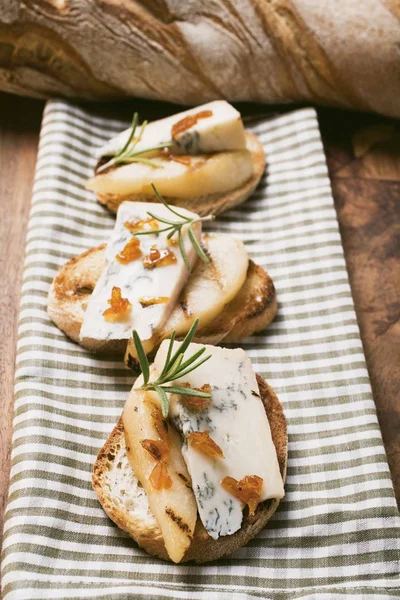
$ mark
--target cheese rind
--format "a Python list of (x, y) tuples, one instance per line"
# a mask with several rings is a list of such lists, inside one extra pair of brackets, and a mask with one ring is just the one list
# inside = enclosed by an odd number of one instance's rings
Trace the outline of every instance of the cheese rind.
[[(211, 153), (227, 150), (237, 150), (244, 149), (246, 145), (243, 125), (240, 113), (225, 100), (211, 102), (150, 123), (146, 126), (142, 138), (135, 148), (136, 152), (168, 142), (174, 141), (173, 152), (187, 154)], [(98, 152), (98, 157), (114, 155), (123, 148), (129, 137), (131, 129), (129, 128), (111, 139)], [(197, 114), (204, 111), (212, 111), (212, 116), (198, 120), (195, 124), (178, 135), (173, 140), (172, 133), (172, 127), (187, 117)]]
[[(106, 265), (90, 297), (80, 332), (80, 339), (88, 338), (98, 340), (119, 340), (128, 339), (131, 335), (132, 329), (136, 329), (142, 341), (150, 340), (163, 325), (175, 305), (180, 293), (186, 282), (189, 273), (184, 263), (179, 247), (170, 247), (167, 242), (167, 232), (138, 236), (142, 253), (141, 257), (123, 265), (115, 258), (132, 238), (132, 233), (123, 225), (127, 221), (131, 223), (148, 218), (148, 210), (158, 216), (170, 219), (172, 214), (162, 204), (125, 202), (120, 205), (115, 226), (106, 249)], [(110, 322), (104, 318), (103, 313), (109, 306), (108, 301), (114, 286), (120, 288), (122, 297), (128, 299), (132, 306), (130, 313), (122, 321)], [(148, 255), (153, 244), (160, 250), (167, 248), (174, 253), (176, 260), (175, 264), (146, 269), (142, 262), (142, 257)], [(185, 226), (183, 230), (184, 245), (190, 264), (194, 265), (197, 255), (191, 243)], [(156, 298), (161, 297), (169, 299), (165, 302), (143, 307), (139, 300), (144, 297)], [(201, 222), (196, 222), (193, 227), (196, 237), (200, 240), (201, 232)], [(197, 215), (181, 208), (181, 214), (196, 219)], [(165, 226), (160, 222), (160, 230)]]
[[(260, 501), (272, 498), (282, 498), (285, 493), (267, 416), (260, 397), (256, 378), (250, 360), (242, 349), (231, 350), (206, 345), (206, 353), (212, 357), (198, 368), (174, 383), (188, 382), (193, 387), (199, 388), (208, 382), (212, 389), (212, 399), (207, 409), (197, 413), (191, 412), (185, 405), (180, 396), (171, 395), (170, 408), (171, 419), (184, 437), (194, 431), (209, 431), (211, 437), (221, 449), (225, 458), (211, 458), (192, 448), (190, 444), (184, 443), (182, 453), (189, 471), (201, 521), (212, 538), (231, 534), (240, 529), (243, 516), (243, 504), (221, 487), (221, 481), (226, 475), (239, 480), (248, 475), (256, 475), (264, 479)], [(158, 351), (153, 366), (159, 373), (164, 364), (169, 340), (165, 340)], [(202, 347), (198, 344), (191, 344), (185, 354), (185, 360)]]

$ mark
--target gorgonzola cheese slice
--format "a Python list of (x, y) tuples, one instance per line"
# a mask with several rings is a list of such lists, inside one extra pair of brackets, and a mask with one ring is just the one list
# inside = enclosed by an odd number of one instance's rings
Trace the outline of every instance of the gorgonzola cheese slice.
[[(268, 419), (260, 397), (256, 378), (249, 358), (242, 349), (225, 349), (206, 345), (210, 360), (174, 384), (186, 382), (197, 388), (207, 383), (211, 386), (212, 398), (208, 408), (198, 413), (188, 409), (180, 396), (171, 395), (170, 408), (171, 419), (184, 438), (182, 451), (192, 482), (201, 521), (212, 538), (229, 535), (240, 529), (243, 516), (243, 503), (222, 488), (221, 481), (224, 477), (229, 476), (239, 480), (248, 475), (256, 475), (263, 479), (261, 500), (283, 497), (284, 491), (275, 448), (272, 439)], [(211, 438), (221, 449), (225, 458), (210, 458), (184, 441), (188, 433), (208, 430)], [(154, 361), (155, 370), (160, 373), (165, 361), (168, 344), (168, 339), (161, 344)], [(186, 360), (203, 346), (196, 344), (191, 344), (185, 354)]]
[[(174, 141), (173, 151), (183, 154), (192, 154), (218, 152), (225, 150), (238, 150), (246, 148), (244, 130), (240, 113), (225, 100), (211, 102), (150, 123), (146, 126), (142, 138), (136, 147), (137, 151), (156, 146), (166, 142)], [(112, 139), (99, 149), (98, 156), (112, 156), (122, 149), (127, 141), (131, 130), (127, 129)], [(174, 129), (181, 132), (173, 133), (173, 126), (182, 123), (181, 127)], [(202, 117), (197, 120), (195, 115), (199, 115), (203, 113)], [(210, 111), (211, 115), (203, 116)], [(193, 122), (191, 126), (183, 128)]]
[[(170, 245), (167, 239), (168, 232), (139, 236), (141, 257), (123, 264), (115, 258), (132, 238), (134, 234), (123, 224), (128, 223), (132, 224), (149, 218), (148, 210), (157, 216), (171, 219), (171, 212), (161, 204), (147, 203), (123, 202), (119, 208), (115, 226), (106, 249), (106, 265), (90, 297), (80, 333), (81, 339), (89, 338), (96, 340), (119, 340), (128, 339), (131, 335), (132, 329), (136, 329), (143, 342), (150, 339), (163, 325), (177, 301), (179, 295), (186, 282), (189, 272), (184, 263), (179, 247)], [(130, 302), (132, 308), (125, 318), (111, 322), (106, 319), (103, 313), (108, 309), (113, 287), (120, 288), (122, 297)], [(145, 268), (142, 258), (150, 254), (152, 246), (161, 251), (166, 250), (173, 254), (175, 262), (150, 269)], [(188, 237), (186, 225), (182, 230), (185, 250), (191, 265), (195, 263), (197, 255)], [(193, 225), (196, 238), (201, 239), (201, 221)], [(181, 213), (191, 218), (198, 216), (185, 209), (180, 209)], [(165, 226), (160, 222), (159, 229)], [(157, 299), (163, 301), (155, 303)]]

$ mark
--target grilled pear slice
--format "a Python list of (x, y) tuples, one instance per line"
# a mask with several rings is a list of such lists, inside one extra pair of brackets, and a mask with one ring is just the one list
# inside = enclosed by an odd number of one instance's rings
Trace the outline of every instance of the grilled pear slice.
[[(235, 298), (246, 279), (249, 261), (248, 255), (243, 243), (239, 240), (223, 234), (211, 235), (204, 234), (202, 238), (206, 253), (211, 261), (207, 264), (199, 260), (168, 319), (158, 334), (153, 337), (150, 344), (146, 342), (143, 347), (148, 354), (175, 330), (177, 336), (185, 335), (195, 319), (199, 319), (198, 331), (200, 332), (222, 312), (224, 307)], [(137, 360), (137, 353), (132, 340), (129, 339), (126, 354), (131, 364)]]
[[(162, 417), (159, 399), (156, 393), (133, 388), (126, 403), (122, 416), (128, 457), (129, 462), (137, 478), (146, 492), (150, 508), (155, 517), (160, 528), (168, 555), (172, 561), (179, 563), (191, 544), (197, 519), (197, 507), (188, 472), (182, 455), (180, 437), (172, 425), (166, 423)], [(157, 451), (164, 448), (164, 453), (157, 461)], [(153, 452), (151, 442), (154, 446)]]
[(151, 182), (155, 185), (159, 193), (165, 197), (186, 198), (193, 196), (194, 190), (197, 197), (212, 194), (221, 194), (229, 192), (238, 188), (251, 178), (253, 171), (253, 161), (251, 153), (247, 148), (243, 150), (220, 152), (208, 155), (184, 156), (170, 157), (160, 154), (151, 157), (151, 164), (135, 162), (114, 167), (96, 175), (86, 183), (86, 188), (100, 195), (109, 194), (115, 194), (120, 196), (135, 195), (152, 195)]

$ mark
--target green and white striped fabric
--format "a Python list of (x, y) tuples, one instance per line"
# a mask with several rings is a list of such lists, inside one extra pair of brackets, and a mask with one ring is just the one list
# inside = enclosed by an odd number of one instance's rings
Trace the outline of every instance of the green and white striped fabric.
[(262, 138), (268, 157), (268, 169), (260, 187), (248, 202), (218, 219), (210, 228), (237, 236), (245, 242), (251, 256), (272, 274), (279, 297), (279, 315), (267, 331), (242, 341), (256, 368), (277, 391), (286, 411), (289, 434), (289, 456), (286, 496), (267, 530), (232, 556), (209, 566), (168, 564), (148, 556), (105, 516), (89, 483), (93, 460), (119, 415), (133, 378), (119, 361), (95, 357), (67, 339), (52, 323), (46, 313), (46, 295), (57, 269), (70, 258), (107, 239), (114, 217), (81, 187), (94, 168), (94, 149), (127, 123), (106, 120), (79, 107), (59, 101), (48, 102), (44, 115), (27, 243), (19, 333), (10, 494), (6, 516), (2, 569), (4, 598), (11, 600), (98, 598), (112, 599), (199, 600), (378, 598), (399, 598), (399, 519), (372, 396), (350, 290), (315, 110), (304, 109), (262, 122), (250, 128)]

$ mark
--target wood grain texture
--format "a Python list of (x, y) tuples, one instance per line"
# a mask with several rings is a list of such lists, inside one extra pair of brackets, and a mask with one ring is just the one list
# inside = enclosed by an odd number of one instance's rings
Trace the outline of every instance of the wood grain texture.
[[(398, 197), (400, 193), (400, 124), (390, 119), (322, 108), (319, 116), (332, 184), (354, 299), (380, 423), (398, 499), (400, 503), (400, 405), (398, 401), (400, 349), (399, 299), (400, 277), (399, 244), (400, 220)], [(4, 510), (7, 493), (11, 431), (14, 366), (16, 331), (26, 224), (28, 215), (42, 107), (41, 102), (0, 95), (0, 107), (3, 119), (0, 128), (0, 197), (2, 218), (0, 224), (1, 295), (0, 330), (4, 347), (0, 356), (2, 417), (0, 427), (0, 513)], [(146, 115), (155, 119), (159, 111), (166, 112), (167, 106), (146, 103)], [(248, 114), (266, 112), (262, 107), (251, 108), (247, 106), (244, 110)], [(110, 115), (121, 113), (121, 107), (110, 106)], [(124, 106), (123, 111), (128, 115), (132, 107)], [(97, 106), (92, 109), (104, 112), (104, 107)]]
[(398, 501), (400, 507), (400, 405), (399, 401), (400, 379), (400, 228), (400, 123), (373, 116), (319, 110), (319, 115), (345, 254), (360, 329), (379, 420)]
[(16, 0), (3, 0), (0, 15), (0, 89), (29, 96), (44, 97), (57, 95), (99, 99), (133, 97), (160, 99), (183, 104), (196, 104), (222, 97), (235, 101), (250, 101), (268, 103), (312, 102), (370, 110), (393, 116), (400, 116), (400, 65), (399, 54), (400, 32), (400, 10), (397, 0), (364, 0), (360, 2), (345, 0), (227, 0), (201, 0), (193, 1), (171, 0)]
[(0, 408), (1, 412), (0, 425), (0, 537), (3, 529), (3, 515), (7, 498), (11, 434), (13, 406), (14, 367), (16, 343), (16, 327), (18, 315), (26, 230), (29, 212), (32, 186), (43, 103), (0, 94), (0, 112), (2, 116), (0, 128), (0, 282), (1, 289), (0, 298), (0, 336), (2, 347), (0, 354)]

